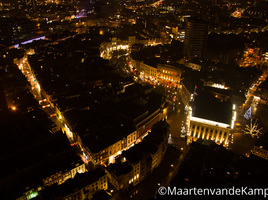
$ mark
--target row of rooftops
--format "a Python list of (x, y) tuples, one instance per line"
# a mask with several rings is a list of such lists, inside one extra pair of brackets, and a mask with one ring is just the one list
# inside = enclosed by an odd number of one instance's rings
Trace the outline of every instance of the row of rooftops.
[[(232, 103), (231, 99), (234, 92), (231, 90), (224, 90), (216, 88), (210, 87), (204, 87), (202, 82), (200, 79), (200, 72), (194, 71), (180, 64), (176, 63), (172, 63), (173, 67), (180, 69), (184, 72), (182, 76), (183, 78), (183, 83), (186, 87), (190, 93), (194, 95), (194, 102), (191, 103), (193, 116), (201, 118), (229, 124), (231, 123), (232, 113)], [(145, 63), (150, 65), (152, 63), (146, 63), (144, 59)], [(239, 95), (238, 93), (234, 95)]]
[[(202, 80), (206, 82), (209, 81), (217, 83), (223, 83), (232, 90), (235, 95), (236, 95), (242, 92), (242, 95), (244, 95), (245, 91), (250, 85), (254, 78), (260, 75), (262, 72), (254, 67), (250, 68), (242, 68), (234, 63), (226, 64), (219, 62), (211, 61), (203, 59), (196, 59), (189, 61), (182, 59), (178, 56), (169, 56), (163, 55), (167, 52), (176, 50), (178, 50), (174, 52), (179, 52), (182, 48), (182, 44), (178, 43), (179, 44), (173, 43), (175, 44), (161, 46), (161, 45), (156, 46), (152, 47), (140, 47), (138, 52), (132, 52), (131, 56), (133, 59), (148, 65), (155, 68), (160, 64), (167, 64), (172, 66), (182, 71), (182, 82), (190, 92), (193, 90), (194, 86), (192, 88), (193, 82), (197, 82)], [(187, 67), (188, 63), (193, 63), (201, 66), (201, 71), (195, 71)], [(229, 75), (232, 74), (232, 76)]]
[[(75, 107), (71, 110), (64, 112), (64, 115), (66, 118), (74, 128), (74, 132), (78, 133), (82, 140), (85, 145), (89, 147), (92, 152), (96, 153), (104, 149), (127, 136), (136, 130), (135, 125), (142, 120), (147, 117), (160, 108), (163, 102), (162, 100), (162, 96), (154, 92), (152, 92), (146, 95), (136, 94), (130, 94), (131, 98), (129, 100), (128, 98), (124, 99), (124, 95), (128, 97), (131, 87), (142, 90), (142, 87), (138, 85), (133, 85), (126, 88), (125, 94), (122, 94), (120, 100), (114, 103), (112, 102), (107, 103), (101, 102), (89, 105), (89, 107), (85, 107), (85, 109), (80, 109)], [(79, 99), (76, 100), (79, 102)]]
[[(156, 153), (158, 149), (160, 144), (165, 141), (165, 138), (167, 134), (167, 131), (169, 127), (168, 123), (165, 121), (160, 121), (154, 125), (151, 131), (143, 140), (143, 141), (137, 144), (133, 147), (127, 150), (122, 152), (122, 155), (118, 158), (116, 163), (112, 164), (111, 164), (107, 167), (107, 171), (114, 174), (119, 177), (120, 176), (124, 174), (125, 175), (131, 172), (133, 168), (132, 167), (140, 161), (144, 155), (148, 155), (150, 154), (152, 155)], [(124, 159), (128, 162), (121, 162), (121, 158), (126, 158)]]
[(48, 187), (40, 192), (40, 196), (44, 199), (61, 199), (82, 189), (98, 181), (98, 180), (106, 175), (105, 171), (101, 168), (96, 168), (94, 171), (88, 172), (81, 174), (77, 173), (75, 177), (71, 179), (69, 179), (63, 184), (59, 185), (55, 185)]
[[(97, 152), (121, 139), (135, 130), (135, 124), (147, 117), (159, 109), (163, 102), (162, 96), (154, 92), (150, 92), (146, 95), (146, 89), (137, 84), (126, 87), (122, 93), (124, 86), (134, 81), (122, 77), (113, 71), (113, 68), (104, 60), (98, 56), (89, 57), (90, 50), (95, 47), (88, 47), (82, 52), (77, 52), (81, 55), (78, 58), (76, 50), (80, 49), (79, 44), (74, 45), (69, 44), (70, 40), (75, 41), (83, 46), (85, 41), (75, 37), (61, 42), (61, 48), (54, 47), (59, 50), (48, 55), (44, 52), (33, 55), (29, 59), (30, 64), (33, 69), (42, 87), (51, 98), (55, 106), (56, 105), (75, 131), (81, 137), (83, 141), (93, 152)], [(65, 43), (72, 47), (72, 49), (64, 48)], [(60, 53), (70, 55), (67, 57)]]

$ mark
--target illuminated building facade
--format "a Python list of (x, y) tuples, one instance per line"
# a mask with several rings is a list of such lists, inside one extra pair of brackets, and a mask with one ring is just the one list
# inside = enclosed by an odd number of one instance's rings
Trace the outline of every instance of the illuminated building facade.
[[(206, 81), (208, 82), (204, 82), (204, 86), (207, 86), (216, 88), (223, 89), (227, 90), (231, 88), (227, 87), (226, 87), (224, 83), (220, 84), (221, 83), (217, 83), (210, 81)], [(219, 95), (220, 97), (220, 94)]]
[(60, 184), (59, 185), (63, 183), (70, 178), (74, 178), (77, 173), (85, 173), (87, 171), (85, 167), (85, 163), (81, 162), (83, 163), (77, 163), (75, 167), (69, 170), (62, 171), (56, 172), (58, 173), (53, 174), (46, 178), (42, 180), (44, 186), (48, 186), (58, 183), (56, 184)]
[(223, 144), (224, 146), (228, 146), (229, 142), (230, 132), (230, 125), (207, 120), (200, 118), (191, 117), (190, 120), (190, 127), (187, 139), (188, 141), (186, 142), (190, 142), (195, 141), (200, 138), (204, 140), (209, 140), (213, 141), (218, 144)]
[(95, 165), (102, 164), (107, 164), (114, 163), (115, 161), (115, 157), (121, 154), (122, 152), (123, 151), (128, 149), (132, 147), (136, 144), (142, 141), (144, 137), (148, 134), (149, 131), (151, 131), (152, 126), (158, 122), (166, 117), (167, 113), (166, 108), (164, 109), (160, 109), (160, 108), (150, 115), (149, 116), (148, 112), (146, 117), (145, 117), (141, 120), (136, 119), (136, 130), (127, 135), (120, 140), (119, 140), (115, 143), (95, 153), (90, 150), (90, 146), (89, 148), (85, 147), (86, 150), (87, 148), (87, 155), (91, 155), (93, 160), (92, 160)]
[(162, 85), (168, 86), (174, 88), (179, 88), (180, 86), (181, 74), (181, 70), (172, 66), (168, 65), (160, 65), (160, 63), (157, 67), (158, 74), (157, 75), (157, 79), (161, 86)]
[[(38, 165), (38, 171), (40, 178), (42, 182), (38, 182), (35, 186), (35, 187), (26, 188), (27, 192), (26, 190), (18, 199), (20, 200), (31, 199), (30, 197), (37, 196), (39, 192), (40, 191), (44, 190), (48, 187), (55, 185), (59, 185), (63, 184), (70, 179), (72, 179), (76, 177), (76, 175), (81, 174), (87, 172), (86, 166), (79, 156), (76, 155), (76, 153), (73, 148), (69, 146), (69, 150), (54, 157), (49, 160), (46, 161), (48, 162), (42, 165)], [(66, 136), (61, 135), (64, 137)], [(34, 170), (30, 171), (33, 172)], [(41, 171), (42, 173), (39, 172)]]
[[(195, 91), (194, 97), (190, 109), (189, 109), (187, 121), (188, 125), (187, 142), (190, 143), (198, 139), (209, 140), (213, 141), (218, 144), (222, 144), (223, 146), (228, 147), (230, 141), (232, 141), (232, 129), (234, 129), (234, 125), (236, 120), (236, 108), (235, 104), (232, 105), (230, 101), (230, 97), (226, 91), (221, 89), (209, 87), (205, 87)], [(223, 92), (223, 94), (220, 93)]]
[(64, 200), (71, 199), (91, 199), (93, 194), (101, 190), (107, 190), (108, 186), (107, 177), (107, 175), (103, 169), (99, 168), (98, 168), (93, 171), (87, 172), (83, 174), (78, 174), (72, 179), (70, 179), (63, 184), (59, 185), (56, 185), (48, 187), (41, 191), (39, 195), (41, 199), (66, 199)]
[(133, 66), (139, 73), (139, 76), (142, 81), (148, 81), (152, 83), (153, 84), (158, 84), (172, 88), (178, 88), (180, 87), (181, 75), (182, 71), (179, 69), (173, 66), (164, 64), (159, 64), (155, 67), (151, 66), (139, 61), (137, 61), (131, 58), (130, 63), (131, 63), (131, 67), (133, 70)]
[(155, 83), (156, 83), (157, 79), (158, 71), (157, 73), (157, 68), (153, 66), (151, 66), (142, 62), (138, 61), (135, 60), (131, 58), (130, 61), (132, 69), (134, 67), (139, 73), (139, 78), (143, 81), (151, 81)]
[(182, 83), (181, 86), (181, 99), (183, 104), (188, 107), (189, 105), (189, 103), (191, 99), (191, 95), (189, 91), (186, 86)]
[[(141, 142), (151, 129), (153, 125), (167, 117), (167, 110), (165, 101), (163, 101), (162, 96), (155, 92), (138, 85), (132, 85), (124, 89), (126, 94), (128, 89), (133, 87), (143, 92), (143, 94), (148, 99), (142, 98), (140, 96), (133, 98), (131, 105), (129, 101), (126, 102), (122, 96), (122, 100), (113, 106), (104, 104), (93, 110), (94, 109), (78, 110), (80, 119), (74, 118), (73, 113), (78, 111), (66, 110), (62, 109), (64, 113), (64, 117), (60, 113), (61, 120), (66, 125), (63, 129), (72, 144), (79, 146), (82, 151), (86, 162), (91, 162), (95, 165), (107, 165), (115, 162), (115, 158), (122, 153), (122, 151), (126, 150)], [(103, 112), (107, 113), (109, 119), (103, 118), (101, 114)], [(76, 124), (77, 129), (73, 129), (67, 127), (73, 127), (73, 124)], [(90, 126), (99, 127), (92, 129)], [(60, 103), (57, 107), (62, 107)], [(72, 123), (65, 123), (69, 121)]]
[(133, 174), (133, 168), (126, 162), (122, 162), (124, 163), (115, 163), (108, 166), (105, 170), (107, 174), (107, 177), (109, 181), (118, 191), (122, 189), (128, 189), (130, 185), (129, 182), (134, 177)]
[(121, 161), (113, 164), (109, 165), (106, 169), (108, 176), (109, 181), (113, 184), (115, 188), (119, 190), (123, 189), (127, 189), (131, 186), (135, 186), (147, 177), (154, 169), (158, 167), (163, 159), (166, 152), (167, 146), (167, 140), (168, 136), (167, 132), (169, 125), (164, 121), (160, 121), (153, 127), (152, 132), (147, 135), (141, 143), (137, 144), (132, 148), (128, 150), (122, 152)]

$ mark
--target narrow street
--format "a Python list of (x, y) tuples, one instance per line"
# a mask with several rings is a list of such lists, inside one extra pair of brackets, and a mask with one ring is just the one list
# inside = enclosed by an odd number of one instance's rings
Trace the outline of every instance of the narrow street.
[(31, 90), (30, 90), (36, 100), (37, 100), (44, 111), (50, 118), (55, 125), (55, 131), (60, 129), (62, 127), (62, 123), (60, 121), (55, 115), (55, 108), (52, 107), (50, 103), (45, 99), (44, 98), (41, 91), (41, 87), (39, 83), (36, 79), (34, 74), (31, 69), (30, 65), (29, 65), (27, 57), (26, 56), (22, 59), (21, 63), (18, 64), (19, 68), (23, 74), (27, 79), (31, 86)]

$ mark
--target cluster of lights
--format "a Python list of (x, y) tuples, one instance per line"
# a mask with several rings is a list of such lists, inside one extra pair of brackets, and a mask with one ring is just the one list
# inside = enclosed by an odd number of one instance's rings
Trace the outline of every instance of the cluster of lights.
[(242, 12), (240, 8), (239, 10), (237, 9), (236, 11), (231, 14), (231, 16), (237, 18), (241, 18), (241, 16)]
[(192, 114), (192, 109), (190, 106), (189, 109), (186, 105), (186, 109), (188, 112), (186, 126), (187, 124), (187, 135), (190, 136), (190, 122)]
[(167, 78), (163, 76), (159, 77), (162, 79), (173, 81), (176, 81), (172, 78)]
[[(111, 52), (117, 50), (127, 50), (129, 49), (129, 45), (123, 45), (119, 44), (121, 45), (117, 45), (110, 47), (112, 46), (108, 47), (100, 53), (100, 57), (107, 59), (111, 59)], [(112, 45), (112, 44), (113, 43), (109, 44)]]
[(215, 83), (211, 86), (216, 88), (228, 90), (230, 88), (223, 86), (225, 85)]
[(233, 108), (232, 112), (233, 114), (231, 124), (231, 129), (234, 129), (234, 125), (236, 120), (236, 114), (237, 116), (236, 110), (236, 106), (237, 105), (233, 104)]
[(223, 123), (210, 120), (200, 118), (196, 117), (190, 116), (190, 120), (193, 121), (206, 124), (214, 126), (222, 127), (223, 128), (228, 128), (231, 126), (228, 124)]
[(66, 134), (68, 137), (69, 138), (73, 139), (73, 133), (72, 132), (66, 124), (65, 124), (63, 129)]
[(268, 52), (267, 52), (263, 55), (265, 56), (265, 60), (268, 60)]
[(263, 129), (262, 128), (258, 129), (257, 119), (254, 123), (253, 125), (252, 120), (251, 118), (250, 125), (246, 125), (246, 126), (245, 130), (242, 131), (246, 134), (250, 134), (249, 135), (254, 138), (259, 138), (259, 136), (263, 133), (259, 132)]
[(135, 175), (137, 176), (133, 176), (135, 177), (129, 180), (129, 184), (130, 184), (135, 181), (135, 180), (139, 178), (139, 174)]
[(221, 89), (229, 90), (230, 88), (225, 86), (225, 85), (217, 83), (209, 82), (207, 82), (203, 85), (208, 86)]

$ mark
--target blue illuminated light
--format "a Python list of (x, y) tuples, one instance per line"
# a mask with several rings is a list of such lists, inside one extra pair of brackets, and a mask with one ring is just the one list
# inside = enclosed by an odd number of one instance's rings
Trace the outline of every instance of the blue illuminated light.
[(37, 40), (45, 40), (45, 36), (41, 36), (43, 37), (40, 37), (29, 40), (26, 41), (21, 43), (22, 44), (27, 44)]

